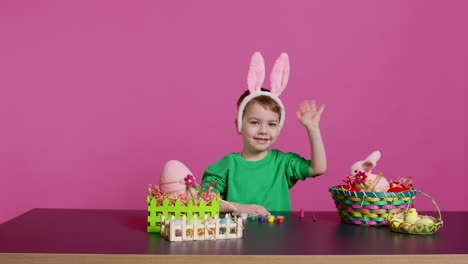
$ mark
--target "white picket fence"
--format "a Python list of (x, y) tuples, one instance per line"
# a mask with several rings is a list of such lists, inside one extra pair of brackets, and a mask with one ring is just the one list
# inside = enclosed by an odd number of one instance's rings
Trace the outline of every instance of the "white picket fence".
[(187, 217), (184, 215), (182, 220), (177, 221), (172, 215), (171, 220), (167, 220), (163, 215), (161, 219), (161, 235), (171, 241), (188, 241), (207, 240), (230, 239), (235, 239), (242, 238), (243, 232), (243, 223), (241, 218), (231, 218), (229, 214), (226, 214), (226, 223), (221, 223), (221, 221), (216, 214), (214, 218), (209, 218), (205, 215), (204, 220), (196, 219), (193, 225), (187, 225)]

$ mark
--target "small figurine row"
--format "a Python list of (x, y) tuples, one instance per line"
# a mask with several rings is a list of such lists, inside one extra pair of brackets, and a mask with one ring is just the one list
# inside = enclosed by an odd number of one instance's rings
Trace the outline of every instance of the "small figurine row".
[(188, 220), (184, 214), (181, 219), (176, 219), (171, 215), (171, 220), (167, 220), (164, 215), (161, 218), (161, 235), (171, 241), (184, 241), (207, 240), (225, 239), (242, 238), (243, 228), (242, 220), (237, 218), (237, 220), (230, 218), (228, 213), (225, 218), (219, 219), (217, 214), (212, 218), (208, 218), (206, 214), (203, 220), (197, 219), (196, 215)]
[(275, 221), (278, 223), (284, 223), (284, 216), (280, 216), (268, 215), (269, 216), (264, 215), (250, 214), (245, 213), (241, 213), (233, 212), (232, 215), (234, 217), (239, 218), (239, 217), (244, 220), (250, 219), (249, 220), (252, 222), (256, 222), (263, 223), (267, 222), (270, 223), (274, 223)]

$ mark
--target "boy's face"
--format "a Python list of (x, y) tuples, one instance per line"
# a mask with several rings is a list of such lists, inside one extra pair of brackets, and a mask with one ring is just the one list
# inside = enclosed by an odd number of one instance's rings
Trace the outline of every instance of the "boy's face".
[(240, 134), (242, 135), (244, 144), (244, 150), (254, 152), (262, 152), (268, 150), (276, 141), (279, 134), (279, 114), (265, 108), (257, 102), (253, 101), (246, 107), (244, 116), (242, 122), (242, 129)]

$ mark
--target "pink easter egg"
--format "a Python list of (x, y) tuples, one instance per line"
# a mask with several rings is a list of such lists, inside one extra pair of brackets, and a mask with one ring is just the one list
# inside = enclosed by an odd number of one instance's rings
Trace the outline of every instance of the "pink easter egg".
[(170, 195), (180, 194), (186, 192), (186, 186), (184, 178), (189, 174), (193, 175), (189, 169), (185, 165), (179, 161), (175, 160), (171, 160), (166, 163), (163, 168), (160, 177), (160, 187), (162, 191), (166, 193), (170, 193)]

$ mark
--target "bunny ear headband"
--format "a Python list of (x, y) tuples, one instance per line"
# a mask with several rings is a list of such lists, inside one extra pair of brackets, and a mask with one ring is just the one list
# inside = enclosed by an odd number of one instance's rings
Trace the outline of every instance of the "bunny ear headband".
[(285, 118), (285, 110), (283, 104), (279, 98), (280, 95), (286, 87), (288, 81), (290, 70), (289, 58), (287, 54), (283, 53), (278, 57), (272, 70), (270, 78), (271, 84), (271, 92), (261, 91), (261, 89), (265, 76), (265, 66), (263, 58), (259, 52), (255, 52), (252, 56), (248, 73), (247, 80), (248, 87), (250, 94), (244, 98), (239, 107), (237, 127), (238, 131), (241, 132), (242, 128), (243, 113), (246, 106), (253, 98), (263, 95), (270, 97), (276, 101), (281, 106), (281, 113), (279, 127), (279, 131), (283, 127)]

